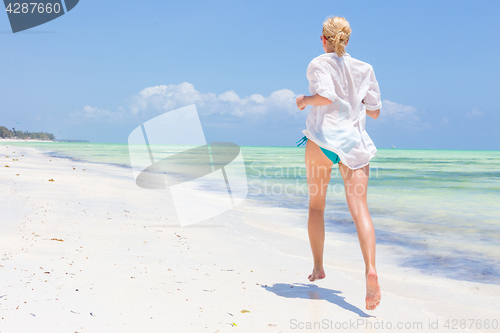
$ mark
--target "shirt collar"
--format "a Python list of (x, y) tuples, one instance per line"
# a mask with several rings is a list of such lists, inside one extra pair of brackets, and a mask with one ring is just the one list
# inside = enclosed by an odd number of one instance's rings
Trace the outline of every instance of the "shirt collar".
[(341, 57), (338, 56), (336, 52), (333, 52), (329, 53), (325, 53), (321, 55), (323, 56), (330, 57), (341, 58), (346, 56), (350, 56), (347, 52)]

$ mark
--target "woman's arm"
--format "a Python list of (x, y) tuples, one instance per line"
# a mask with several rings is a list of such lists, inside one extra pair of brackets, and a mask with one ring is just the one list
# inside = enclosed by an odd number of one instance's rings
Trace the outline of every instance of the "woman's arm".
[(379, 117), (380, 113), (380, 109), (376, 109), (378, 110), (366, 110), (366, 112), (367, 116), (372, 117), (370, 118), (377, 119)]
[[(377, 119), (379, 117), (380, 113), (380, 109), (375, 109), (377, 110), (366, 110), (367, 117), (368, 116), (369, 116), (374, 119)], [(364, 100), (364, 98), (362, 101), (363, 105), (364, 103), (365, 105)]]
[(300, 96), (296, 99), (297, 107), (301, 110), (302, 110), (307, 106), (309, 105), (322, 106), (328, 105), (332, 103), (329, 99), (317, 94), (316, 94), (312, 96), (306, 96), (304, 95)]

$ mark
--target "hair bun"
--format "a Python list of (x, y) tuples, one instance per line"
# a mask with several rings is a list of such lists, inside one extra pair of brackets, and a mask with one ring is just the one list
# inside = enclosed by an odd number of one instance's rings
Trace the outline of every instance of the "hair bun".
[(328, 36), (327, 38), (330, 43), (330, 45), (334, 48), (337, 55), (341, 57), (345, 54), (345, 47), (350, 35), (351, 31), (349, 24), (344, 18), (340, 17), (330, 17), (325, 20), (323, 24), (323, 35)]

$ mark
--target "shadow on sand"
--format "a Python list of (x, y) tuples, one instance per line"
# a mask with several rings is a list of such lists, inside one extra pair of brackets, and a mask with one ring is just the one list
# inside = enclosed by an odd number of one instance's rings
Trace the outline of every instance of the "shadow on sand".
[(268, 291), (272, 292), (281, 297), (293, 298), (314, 299), (325, 300), (338, 306), (344, 309), (352, 312), (364, 318), (375, 317), (367, 314), (362, 310), (351, 304), (345, 301), (345, 297), (337, 295), (343, 292), (319, 287), (313, 284), (292, 284), (278, 283), (271, 286), (265, 285), (260, 285)]

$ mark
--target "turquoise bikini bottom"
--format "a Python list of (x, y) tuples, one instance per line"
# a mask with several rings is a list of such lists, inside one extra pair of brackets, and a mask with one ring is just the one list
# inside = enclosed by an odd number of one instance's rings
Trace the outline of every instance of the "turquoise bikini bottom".
[[(321, 147), (320, 148), (327, 157), (335, 164), (339, 163), (340, 159), (338, 155), (335, 153), (329, 150), (328, 150)], [(297, 144), (298, 142), (297, 147), (301, 146), (301, 145), (306, 143), (308, 139), (306, 136), (303, 136), (300, 140), (296, 142)]]

